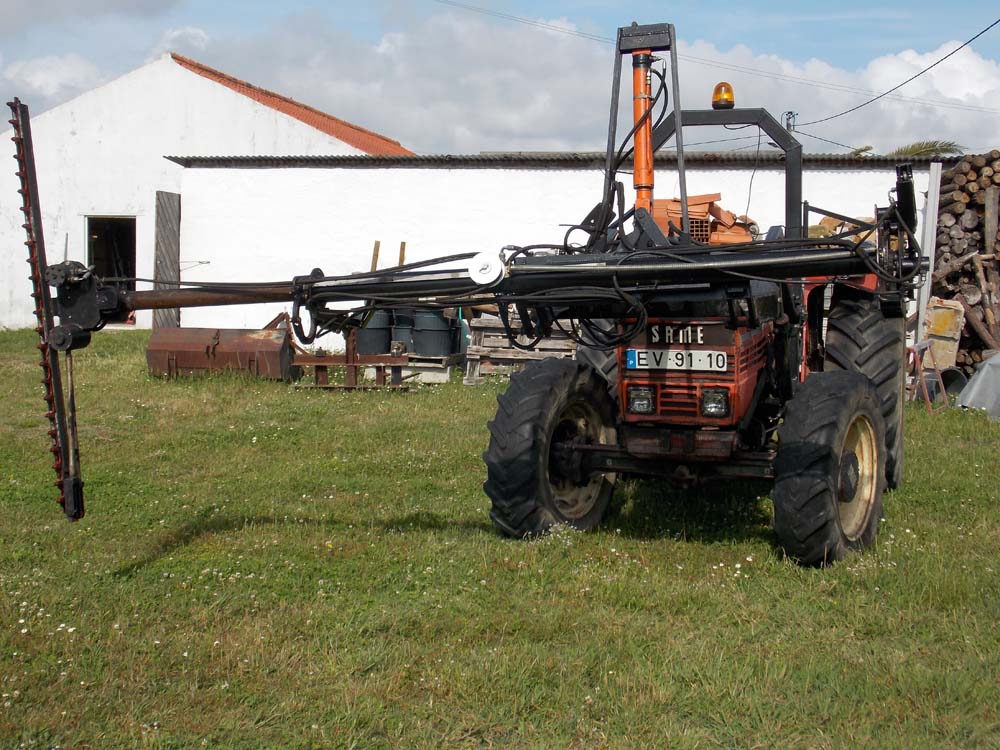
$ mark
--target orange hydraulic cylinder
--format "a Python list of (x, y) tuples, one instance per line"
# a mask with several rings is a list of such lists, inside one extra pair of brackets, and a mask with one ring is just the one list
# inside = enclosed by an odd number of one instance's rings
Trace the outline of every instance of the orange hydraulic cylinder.
[(652, 105), (650, 70), (652, 59), (650, 50), (637, 50), (633, 53), (633, 125), (642, 121), (634, 135), (633, 182), (636, 193), (635, 209), (643, 208), (652, 214), (653, 189), (654, 183), (652, 143), (652, 116), (648, 116), (643, 120)]

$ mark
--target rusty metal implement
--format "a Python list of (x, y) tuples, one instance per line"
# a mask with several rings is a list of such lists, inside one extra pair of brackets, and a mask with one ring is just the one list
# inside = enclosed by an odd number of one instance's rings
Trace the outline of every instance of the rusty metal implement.
[(45, 276), (47, 266), (28, 109), (18, 98), (8, 104), (12, 113), (13, 141), (15, 145), (18, 177), (27, 247), (37, 332), (40, 338), (38, 346), (46, 407), (45, 415), (49, 422), (50, 450), (54, 458), (53, 467), (58, 477), (55, 484), (59, 491), (59, 501), (69, 519), (76, 520), (84, 516), (83, 482), (81, 477), (73, 392), (72, 352), (65, 351), (67, 381), (64, 389), (61, 352), (50, 346), (49, 333), (54, 327), (53, 303)]
[(215, 371), (243, 371), (262, 378), (287, 381), (292, 379), (292, 350), (289, 331), (285, 329), (263, 329), (163, 328), (153, 332), (146, 350), (147, 363), (151, 374), (172, 377)]

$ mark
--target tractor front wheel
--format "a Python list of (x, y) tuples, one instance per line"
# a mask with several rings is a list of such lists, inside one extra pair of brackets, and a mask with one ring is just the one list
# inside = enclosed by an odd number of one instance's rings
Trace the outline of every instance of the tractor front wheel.
[(885, 318), (875, 299), (844, 299), (836, 300), (830, 311), (826, 336), (826, 370), (850, 370), (862, 373), (872, 381), (875, 387), (886, 428), (886, 477), (889, 489), (897, 489), (902, 484), (904, 460), (905, 342), (905, 320), (901, 318)]
[(788, 404), (778, 432), (778, 449), (772, 498), (774, 505), (774, 529), (778, 542), (787, 555), (803, 565), (825, 565), (842, 559), (848, 552), (865, 548), (873, 543), (882, 512), (882, 497), (885, 484), (885, 426), (879, 399), (873, 384), (862, 374), (850, 371), (812, 373), (805, 381)]
[(533, 363), (512, 377), (507, 391), (499, 397), (496, 417), (489, 423), (490, 443), (483, 456), (488, 472), (484, 490), (492, 501), (491, 520), (504, 535), (521, 538), (540, 534), (559, 522), (583, 530), (595, 527), (606, 514), (614, 488), (615, 474), (583, 475), (580, 464), (582, 446), (615, 444), (615, 409), (607, 388), (607, 382), (590, 366), (570, 360), (548, 359)]

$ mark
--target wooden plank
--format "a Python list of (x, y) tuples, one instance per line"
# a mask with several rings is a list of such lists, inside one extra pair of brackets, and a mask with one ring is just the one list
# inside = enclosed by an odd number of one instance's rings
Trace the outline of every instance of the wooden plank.
[[(935, 268), (937, 216), (938, 199), (940, 194), (942, 167), (941, 162), (932, 162), (929, 169), (927, 198), (923, 214), (923, 230), (921, 234), (921, 247), (923, 254), (929, 261), (929, 268), (932, 275)], [(929, 301), (931, 290), (931, 284), (929, 279), (917, 292), (916, 308), (917, 320), (914, 336), (914, 343), (920, 342), (924, 337), (926, 310)]]
[(297, 389), (309, 390), (313, 389), (320, 390), (370, 391), (395, 391), (406, 392), (410, 389), (408, 385), (351, 385), (329, 384), (324, 385), (312, 384), (298, 384), (294, 387)]
[(983, 253), (987, 255), (993, 255), (996, 250), (998, 226), (998, 218), (1000, 218), (1000, 187), (992, 187), (986, 190), (986, 198), (984, 220), (985, 231), (983, 235), (984, 241)]
[(445, 356), (425, 356), (413, 354), (408, 355), (409, 366), (432, 367), (438, 367), (443, 368), (459, 364), (464, 358), (464, 353), (456, 353)]
[[(537, 347), (562, 350), (575, 349), (575, 342), (566, 339), (542, 339), (534, 345)], [(478, 345), (488, 348), (502, 349), (517, 348), (512, 345), (507, 338), (503, 337), (490, 336), (484, 338)], [(521, 345), (527, 345), (532, 342), (529, 340), (517, 340)]]
[[(497, 339), (508, 340), (506, 332), (501, 329), (481, 329), (482, 336)], [(546, 340), (551, 340), (572, 341), (567, 335), (558, 330), (554, 330), (547, 336), (543, 338)], [(530, 341), (531, 338), (518, 333), (514, 338), (520, 341)]]
[[(482, 333), (484, 338), (488, 338), (496, 340), (509, 341), (506, 333), (500, 330), (484, 330)], [(552, 334), (543, 338), (542, 340), (555, 341), (573, 341), (568, 336), (555, 330)], [(514, 338), (519, 341), (529, 341), (533, 339), (522, 335), (518, 335)]]
[(575, 350), (554, 350), (537, 348), (529, 350), (506, 348), (502, 349), (485, 347), (477, 348), (471, 350), (471, 356), (478, 356), (486, 358), (501, 358), (505, 356), (516, 354), (520, 352), (530, 351), (536, 353), (545, 358), (573, 358), (575, 355)]
[(989, 298), (984, 304), (986, 318), (996, 339), (1000, 337), (1000, 327), (996, 324), (1000, 317), (1000, 270), (998, 266), (1000, 243), (1000, 235), (998, 235), (998, 223), (1000, 223), (1000, 187), (994, 186), (985, 190), (984, 226), (982, 256), (978, 257), (979, 262), (978, 266), (984, 269), (984, 276), (988, 282)]
[(509, 375), (513, 373), (521, 371), (528, 362), (519, 362), (521, 363), (500, 364), (484, 363), (482, 369), (483, 375)]
[(481, 365), (481, 360), (477, 357), (467, 358), (465, 376), (462, 382), (466, 385), (476, 385), (480, 384), (484, 381), (480, 375)]
[[(179, 256), (180, 252), (181, 195), (176, 193), (157, 191), (155, 197), (154, 277), (154, 289), (177, 289), (175, 284), (156, 282), (180, 282)], [(162, 328), (175, 328), (180, 326), (180, 308), (175, 308), (153, 310), (153, 331)]]
[[(576, 347), (573, 342), (547, 342), (543, 341), (536, 344), (533, 348), (539, 350), (571, 354), (575, 351)], [(503, 351), (520, 349), (518, 347), (511, 346), (508, 341), (504, 346), (505, 338), (502, 342), (496, 339), (492, 340), (487, 339), (477, 346), (477, 349), (482, 349)], [(527, 344), (531, 342), (521, 342)]]
[[(451, 355), (434, 357), (405, 354), (395, 357), (389, 354), (377, 355), (356, 355), (355, 360), (356, 365), (369, 367), (376, 366), (405, 366), (412, 365), (445, 367), (457, 364), (462, 360), (464, 354), (456, 353)], [(293, 364), (301, 366), (311, 366), (322, 365), (342, 366), (348, 363), (346, 353), (325, 354), (321, 355), (296, 352), (294, 358)]]
[[(499, 318), (482, 317), (469, 322), (471, 334), (466, 354), (466, 372), (463, 382), (468, 385), (476, 385), (482, 382), (485, 374), (508, 374), (521, 369), (529, 362), (552, 358), (571, 358), (575, 355), (576, 345), (564, 332), (555, 329), (552, 334), (536, 343), (532, 350), (522, 350), (512, 345), (507, 335), (507, 330)], [(532, 342), (529, 337), (520, 335), (515, 338), (520, 343), (526, 345)], [(516, 330), (519, 324), (516, 318), (511, 318), (511, 327)]]
[(477, 356), (481, 359), (487, 359), (494, 362), (505, 361), (538, 360), (553, 358), (553, 352), (537, 351), (516, 350), (513, 349), (504, 351), (492, 350), (471, 351), (467, 353), (468, 357)]

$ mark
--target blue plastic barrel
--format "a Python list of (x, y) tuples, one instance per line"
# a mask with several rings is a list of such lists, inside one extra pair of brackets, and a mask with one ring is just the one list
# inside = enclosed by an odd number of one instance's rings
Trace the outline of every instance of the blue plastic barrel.
[(366, 327), (359, 330), (357, 336), (357, 351), (359, 355), (375, 355), (388, 354), (390, 350), (391, 317), (388, 311), (382, 310), (375, 310), (371, 316)]

